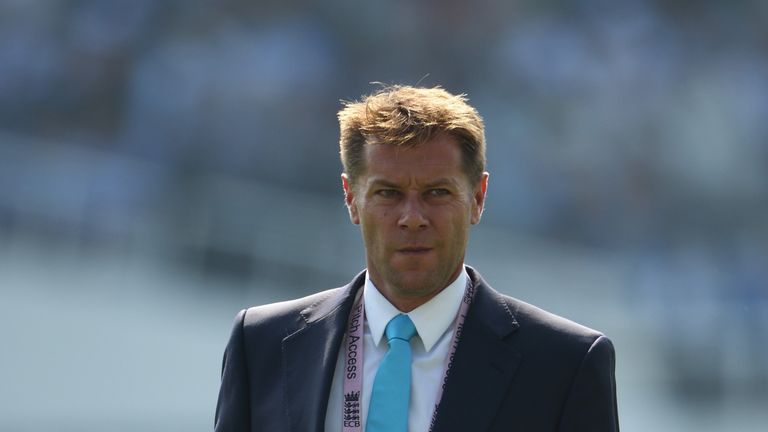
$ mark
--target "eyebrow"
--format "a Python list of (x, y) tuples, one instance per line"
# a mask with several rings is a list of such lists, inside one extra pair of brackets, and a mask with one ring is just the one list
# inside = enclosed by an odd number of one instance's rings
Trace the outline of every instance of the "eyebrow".
[(375, 179), (370, 182), (371, 187), (372, 186), (382, 186), (392, 188), (396, 188), (400, 187), (400, 185), (384, 179)]
[[(426, 184), (424, 188), (432, 188), (446, 185), (451, 186), (455, 185), (455, 181), (449, 178), (440, 178)], [(379, 178), (371, 181), (370, 186), (380, 186), (392, 188), (398, 188), (402, 186), (389, 180)]]
[(444, 186), (448, 185), (451, 186), (455, 185), (455, 181), (449, 178), (440, 178), (427, 184), (426, 185), (427, 188), (431, 188), (439, 186)]

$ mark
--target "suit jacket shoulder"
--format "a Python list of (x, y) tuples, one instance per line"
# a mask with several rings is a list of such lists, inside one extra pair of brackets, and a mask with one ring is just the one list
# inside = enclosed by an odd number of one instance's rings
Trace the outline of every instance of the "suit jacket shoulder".
[(344, 288), (340, 287), (316, 293), (302, 298), (251, 307), (243, 310), (242, 325), (247, 338), (258, 333), (260, 337), (273, 337), (281, 339), (306, 325), (313, 309), (325, 301), (339, 295)]
[(584, 352), (600, 337), (604, 337), (603, 333), (544, 310), (518, 299), (500, 294), (508, 304), (512, 313), (519, 325), (519, 338), (530, 338), (539, 340), (542, 349), (548, 346), (547, 341), (555, 342), (551, 348), (563, 353), (572, 350)]
[(223, 359), (221, 384), (215, 418), (215, 431), (286, 430), (317, 431), (324, 414), (333, 371), (343, 334), (343, 330), (356, 293), (365, 278), (362, 272), (350, 283), (343, 287), (320, 292), (303, 298), (244, 309), (237, 315)]
[(598, 332), (496, 291), (473, 269), (466, 268), (477, 293), (466, 319), (436, 421), (435, 431), (486, 430), (585, 431), (618, 431), (618, 424), (615, 398), (614, 353), (610, 340)]

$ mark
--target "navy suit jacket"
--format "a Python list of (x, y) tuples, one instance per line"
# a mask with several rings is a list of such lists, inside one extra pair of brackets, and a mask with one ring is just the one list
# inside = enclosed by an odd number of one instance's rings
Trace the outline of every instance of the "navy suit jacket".
[[(436, 413), (434, 432), (472, 431), (561, 432), (606, 432), (619, 430), (614, 375), (614, 349), (609, 339), (600, 333), (499, 293), (490, 287), (474, 269), (466, 267), (476, 293), (468, 313), (444, 393)], [(364, 284), (365, 274), (361, 273), (348, 285), (296, 300), (250, 308), (238, 314), (224, 355), (221, 384), (215, 418), (215, 432), (275, 431), (318, 432), (323, 431), (328, 397), (347, 319), (356, 293)]]

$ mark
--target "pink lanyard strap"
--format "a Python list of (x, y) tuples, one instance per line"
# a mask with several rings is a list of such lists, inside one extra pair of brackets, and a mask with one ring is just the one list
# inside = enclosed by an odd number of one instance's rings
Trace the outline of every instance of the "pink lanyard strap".
[[(353, 306), (347, 324), (346, 340), (344, 364), (344, 377), (343, 386), (344, 398), (342, 408), (342, 432), (362, 432), (362, 417), (361, 401), (362, 397), (363, 353), (363, 342), (365, 315), (364, 300), (362, 295), (357, 299)], [(441, 384), (438, 389), (435, 407), (433, 411), (430, 427), (430, 432), (434, 425), (438, 407), (442, 397), (453, 362), (468, 310), (475, 294), (475, 288), (468, 278), (467, 283), (460, 307), (458, 312), (456, 326), (449, 350), (445, 360)]]
[(344, 362), (344, 379), (343, 383), (344, 399), (342, 407), (342, 432), (361, 432), (361, 419), (362, 411), (361, 407), (363, 364), (363, 332), (365, 316), (365, 312), (362, 295), (358, 299), (354, 304), (347, 323), (346, 342)]

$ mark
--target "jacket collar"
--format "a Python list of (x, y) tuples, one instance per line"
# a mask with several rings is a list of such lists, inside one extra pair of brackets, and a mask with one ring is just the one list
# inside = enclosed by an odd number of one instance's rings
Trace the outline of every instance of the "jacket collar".
[(507, 337), (518, 329), (519, 325), (513, 314), (505, 297), (491, 288), (473, 268), (466, 267), (475, 292), (475, 296), (462, 328), (456, 330), (462, 332), (447, 380), (446, 387), (436, 413), (434, 432), (464, 430), (482, 431), (487, 430), (509, 388), (512, 379), (521, 359), (522, 354), (509, 345)]
[(322, 432), (335, 366), (349, 315), (355, 296), (364, 283), (365, 272), (361, 272), (346, 286), (329, 292), (314, 303), (300, 312), (303, 322), (303, 326), (283, 339), (282, 345), (283, 357), (283, 379), (285, 384), (284, 403), (291, 431), (300, 432), (312, 431)]
[[(504, 341), (519, 325), (503, 296), (491, 288), (472, 267), (466, 266), (467, 271), (475, 297), (467, 315), (447, 383), (436, 415), (434, 431), (459, 430), (483, 430), (487, 428), (502, 400), (521, 358), (521, 354)], [(357, 293), (364, 283), (366, 272), (361, 272), (348, 285), (330, 292), (301, 312), (304, 326), (282, 340), (284, 381), (286, 387), (284, 404), (292, 432), (307, 431), (322, 432), (335, 367), (348, 317)]]

